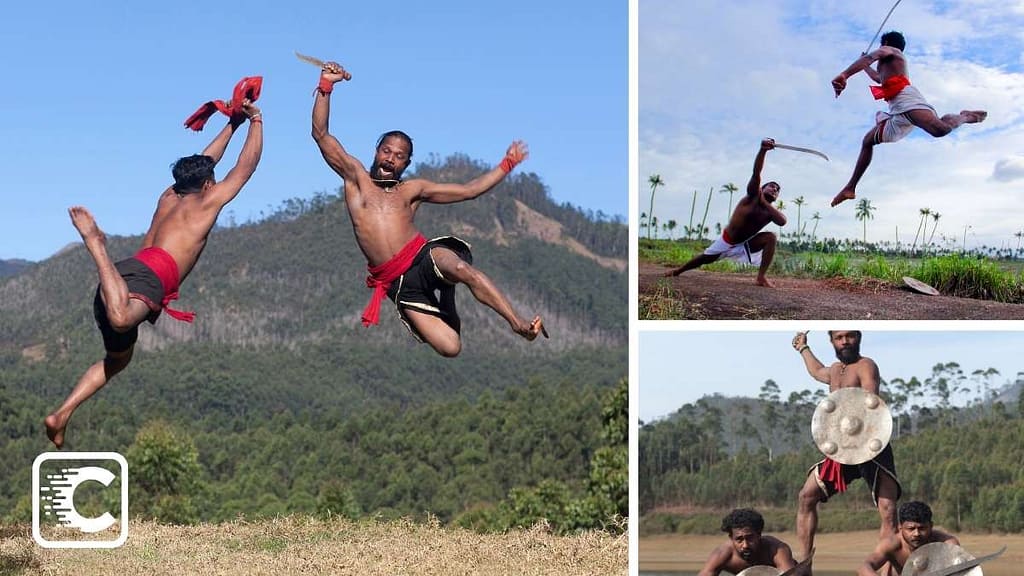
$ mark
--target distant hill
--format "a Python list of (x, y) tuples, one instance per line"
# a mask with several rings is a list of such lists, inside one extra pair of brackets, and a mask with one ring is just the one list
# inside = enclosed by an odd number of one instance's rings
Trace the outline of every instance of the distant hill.
[[(623, 222), (553, 202), (538, 174), (515, 174), (485, 196), (462, 204), (422, 206), (416, 222), (427, 237), (456, 233), (473, 245), (474, 264), (490, 276), (524, 316), (542, 315), (552, 338), (529, 343), (512, 333), (507, 323), (459, 287), (458, 300), (463, 323), (463, 354), (444, 360), (409, 336), (390, 303), (383, 304), (380, 325), (367, 329), (358, 320), (371, 292), (365, 286), (366, 267), (341, 200), (335, 194), (293, 199), (262, 221), (215, 229), (197, 266), (185, 281), (175, 307), (199, 314), (191, 326), (163, 316), (155, 326), (142, 325), (133, 365), (77, 412), (69, 430), (67, 450), (125, 450), (140, 427), (157, 418), (169, 421), (197, 441), (211, 494), (230, 494), (208, 504), (210, 516), (309, 509), (327, 477), (347, 480), (367, 512), (387, 508), (390, 514), (418, 514), (439, 509), (448, 520), (465, 507), (501, 499), (511, 487), (554, 478), (582, 488), (601, 428), (600, 397), (628, 373), (627, 228)], [(0, 472), (0, 510), (11, 510), (28, 491), (32, 457), (50, 447), (42, 431), (41, 420), (68, 393), (83, 370), (102, 356), (102, 344), (92, 318), (92, 301), (97, 282), (95, 266), (80, 244), (0, 280), (0, 441), (0, 460), (10, 465)], [(440, 181), (469, 181), (488, 168), (460, 155), (416, 166), (416, 175)], [(290, 496), (263, 475), (263, 463), (304, 476)], [(431, 487), (406, 492), (382, 491), (394, 474), (420, 478), (430, 469)], [(108, 250), (114, 260), (132, 255), (142, 237), (109, 237)], [(437, 414), (439, 422), (466, 424), (429, 427), (418, 414)], [(298, 447), (280, 451), (284, 437)], [(361, 468), (344, 461), (358, 456)], [(241, 487), (240, 470), (250, 479)]]
[(9, 260), (0, 260), (0, 278), (14, 275), (31, 266), (33, 262), (21, 259), (11, 259)]

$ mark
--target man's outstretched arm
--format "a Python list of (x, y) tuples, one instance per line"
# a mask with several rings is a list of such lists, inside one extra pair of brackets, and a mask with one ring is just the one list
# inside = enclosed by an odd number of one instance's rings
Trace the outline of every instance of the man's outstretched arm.
[(805, 363), (806, 368), (811, 377), (825, 384), (830, 384), (830, 379), (829, 368), (823, 365), (814, 355), (807, 344), (806, 332), (801, 332), (796, 335), (792, 342), (793, 347), (798, 352)]
[(353, 181), (362, 165), (346, 151), (337, 139), (329, 133), (330, 98), (334, 85), (338, 82), (351, 79), (351, 75), (335, 62), (329, 62), (324, 64), (321, 74), (320, 81), (315, 94), (315, 100), (312, 115), (312, 135), (328, 165), (346, 181)]
[(514, 141), (508, 148), (505, 156), (497, 167), (465, 184), (424, 182), (424, 186), (418, 199), (425, 202), (441, 204), (458, 202), (475, 198), (488, 191), (496, 185), (517, 165), (528, 157), (529, 152), (525, 143), (521, 141)]
[(220, 162), (231, 139), (234, 133), (237, 129), (247, 118), (242, 115), (238, 115), (231, 118), (228, 123), (215, 137), (206, 147), (201, 153), (212, 158), (215, 164)]
[(760, 148), (755, 158), (752, 175), (747, 187), (747, 196), (758, 196), (760, 192), (761, 173), (763, 168), (767, 151), (773, 149), (775, 144), (774, 140), (770, 138), (766, 138), (761, 141)]
[[(902, 58), (902, 52), (895, 48), (888, 46), (882, 46), (872, 52), (863, 55), (856, 60), (842, 72), (831, 81), (837, 98), (846, 87), (847, 79), (860, 71), (868, 69), (873, 63), (882, 58), (888, 56), (898, 56)], [(880, 80), (876, 73), (872, 74), (868, 73), (875, 82)]]
[(261, 157), (263, 146), (263, 120), (261, 110), (250, 103), (246, 103), (243, 107), (246, 119), (250, 120), (246, 139), (235, 165), (227, 174), (222, 181), (216, 184), (208, 197), (209, 201), (217, 205), (218, 209), (232, 200), (254, 173)]

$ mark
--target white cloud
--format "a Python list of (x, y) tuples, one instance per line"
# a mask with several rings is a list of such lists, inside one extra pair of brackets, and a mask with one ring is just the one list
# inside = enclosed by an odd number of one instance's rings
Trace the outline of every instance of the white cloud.
[[(831, 209), (828, 203), (848, 179), (875, 111), (885, 106), (871, 99), (864, 74), (853, 78), (840, 99), (834, 98), (829, 81), (860, 54), (892, 4), (888, 1), (851, 3), (829, 0), (812, 3), (778, 0), (750, 2), (646, 0), (640, 1), (639, 58), (639, 98), (640, 210), (647, 212), (649, 199), (648, 176), (658, 172), (667, 185), (658, 191), (654, 212), (660, 221), (689, 222), (693, 192), (699, 192), (695, 220), (701, 216), (709, 188), (714, 188), (708, 219), (711, 227), (726, 220), (728, 195), (716, 193), (725, 182), (745, 188), (761, 137), (822, 150), (832, 159), (827, 163), (812, 156), (779, 150), (769, 153), (763, 177), (781, 182), (790, 221), (795, 229), (796, 211), (791, 199), (804, 196), (803, 219), (820, 212), (818, 236), (861, 237), (861, 224), (854, 219), (852, 202)], [(911, 79), (942, 115), (970, 108), (990, 111), (986, 123), (964, 126), (945, 138), (935, 139), (919, 130), (901, 142), (876, 147), (872, 164), (858, 188), (858, 197), (868, 198), (877, 209), (868, 226), (868, 240), (912, 239), (919, 220), (919, 209), (925, 207), (942, 214), (935, 237), (962, 238), (966, 228), (969, 244), (999, 245), (1010, 241), (1019, 226), (1005, 215), (1018, 213), (1017, 193), (1007, 184), (1024, 175), (1024, 68), (1020, 56), (1024, 42), (1020, 33), (1024, 18), (1020, 5), (993, 0), (976, 0), (969, 5), (941, 6), (927, 2), (901, 3), (885, 28), (902, 30), (907, 37)]]

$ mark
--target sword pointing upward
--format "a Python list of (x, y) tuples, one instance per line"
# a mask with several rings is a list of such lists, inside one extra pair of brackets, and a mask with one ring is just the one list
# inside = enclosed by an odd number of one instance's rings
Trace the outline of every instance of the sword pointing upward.
[(801, 152), (812, 154), (820, 157), (828, 161), (829, 159), (824, 153), (808, 148), (799, 147), (775, 143), (773, 147), (777, 148), (796, 151)]
[(883, 28), (895, 9), (899, 4), (901, 0), (897, 0), (888, 13), (877, 30), (875, 35), (872, 39), (867, 48), (864, 52), (865, 55), (870, 51), (871, 47)]
[(1007, 546), (1003, 546), (1000, 550), (994, 553), (963, 562), (955, 565), (934, 570), (919, 576), (952, 576), (959, 574), (975, 567), (986, 561), (991, 560), (1001, 555), (1005, 552)]

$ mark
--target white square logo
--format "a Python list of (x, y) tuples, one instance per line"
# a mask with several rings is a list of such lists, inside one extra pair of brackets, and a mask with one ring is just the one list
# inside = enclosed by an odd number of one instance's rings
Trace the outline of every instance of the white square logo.
[[(126, 459), (120, 454), (113, 452), (48, 452), (38, 455), (33, 464), (33, 539), (41, 546), (47, 548), (115, 548), (124, 544), (128, 534), (128, 468)], [(82, 498), (76, 507), (75, 495), (81, 486)], [(107, 506), (114, 508), (119, 499), (119, 510), (100, 510)], [(89, 509), (79, 512), (84, 505)]]

